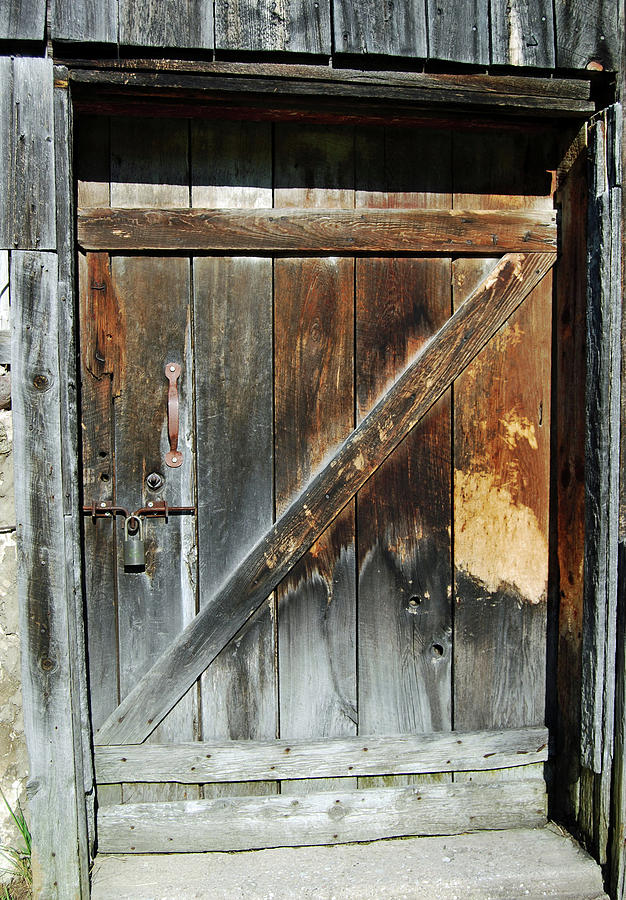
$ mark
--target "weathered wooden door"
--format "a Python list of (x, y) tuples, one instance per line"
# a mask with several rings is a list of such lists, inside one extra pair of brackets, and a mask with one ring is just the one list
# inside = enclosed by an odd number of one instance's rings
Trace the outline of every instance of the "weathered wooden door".
[[(84, 517), (88, 649), (98, 782), (100, 851), (224, 849), (365, 839), (395, 834), (433, 833), (541, 822), (546, 814), (540, 762), (547, 757), (544, 718), (550, 438), (552, 267), (557, 243), (552, 194), (553, 144), (535, 134), (294, 124), (83, 117), (77, 132), (84, 500), (94, 514)], [(145, 517), (146, 569), (130, 572), (123, 565), (123, 517), (105, 512), (111, 506), (135, 510), (164, 502), (197, 512)], [(168, 386), (163, 367), (179, 364), (179, 467), (168, 467)]]

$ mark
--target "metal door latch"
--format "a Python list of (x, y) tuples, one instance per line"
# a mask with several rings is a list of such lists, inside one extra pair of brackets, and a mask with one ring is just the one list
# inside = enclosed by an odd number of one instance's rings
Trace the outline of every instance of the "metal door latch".
[(108, 517), (113, 519), (118, 515), (124, 516), (124, 568), (133, 571), (141, 571), (145, 565), (144, 528), (144, 518), (164, 517), (166, 522), (171, 514), (195, 514), (196, 506), (169, 506), (166, 501), (149, 501), (146, 506), (142, 507), (130, 514), (126, 508), (104, 501), (94, 501), (90, 506), (84, 505), (83, 513), (90, 515), (94, 521), (98, 518)]

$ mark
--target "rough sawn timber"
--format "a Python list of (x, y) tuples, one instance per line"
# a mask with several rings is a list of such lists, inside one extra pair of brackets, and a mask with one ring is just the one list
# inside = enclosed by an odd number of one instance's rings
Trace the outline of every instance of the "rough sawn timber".
[(505, 256), (450, 319), (423, 348), (391, 388), (263, 538), (250, 552), (201, 612), (172, 643), (99, 730), (97, 744), (142, 742), (229, 640), (235, 634), (379, 466), (551, 268), (556, 254), (512, 254)]
[(78, 211), (78, 240), (84, 249), (133, 250), (180, 250), (285, 251), (348, 253), (370, 252), (391, 253), (406, 251), (491, 253), (548, 251), (556, 249), (556, 215), (550, 211), (494, 211), (411, 209), (369, 209), (349, 210), (327, 209), (260, 209), (250, 210), (200, 209), (103, 209)]
[(546, 793), (543, 778), (531, 780), (477, 784), (429, 784), (406, 787), (343, 792), (324, 792), (284, 796), (227, 798), (211, 801), (204, 800), (124, 805), (102, 809), (98, 818), (99, 852), (184, 852), (246, 849), (339, 843), (377, 839), (391, 836), (453, 834), (489, 829), (541, 826), (546, 823)]
[(348, 738), (328, 738), (312, 741), (262, 741), (195, 742), (166, 745), (145, 744), (97, 747), (95, 753), (96, 775), (99, 785), (136, 781), (199, 783), (342, 777), (364, 775), (445, 772), (513, 767), (548, 760), (548, 730), (541, 727), (488, 732), (442, 732), (419, 735), (401, 735), (389, 737), (363, 736)]

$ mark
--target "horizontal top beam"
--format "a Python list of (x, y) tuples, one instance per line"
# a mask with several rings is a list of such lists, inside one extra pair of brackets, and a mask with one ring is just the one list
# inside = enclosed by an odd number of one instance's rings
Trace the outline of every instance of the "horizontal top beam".
[(223, 209), (135, 209), (101, 208), (78, 210), (78, 243), (87, 250), (134, 251), (138, 250), (276, 252), (329, 252), (334, 254), (368, 252), (470, 253), (543, 252), (557, 251), (556, 213), (552, 211), (518, 210), (514, 211), (406, 209), (257, 209), (253, 210)]
[(414, 108), (475, 109), (486, 112), (496, 111), (503, 116), (556, 116), (587, 117), (596, 110), (591, 98), (589, 82), (581, 79), (554, 79), (483, 75), (460, 75), (390, 72), (363, 72), (311, 66), (285, 66), (262, 64), (202, 64), (142, 63), (147, 68), (135, 69), (126, 61), (122, 69), (97, 66), (92, 68), (79, 68), (73, 63), (68, 76), (78, 94), (107, 91), (111, 94), (122, 93), (126, 101), (134, 94), (144, 98), (150, 95), (201, 101), (206, 99), (265, 97), (265, 103), (282, 99), (294, 103), (305, 100), (368, 102), (409, 104)]

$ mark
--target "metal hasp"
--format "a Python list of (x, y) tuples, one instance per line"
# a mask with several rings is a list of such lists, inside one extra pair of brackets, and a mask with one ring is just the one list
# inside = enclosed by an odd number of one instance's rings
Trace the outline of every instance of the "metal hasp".
[(133, 571), (142, 571), (145, 565), (144, 519), (148, 517), (164, 517), (167, 523), (170, 514), (195, 514), (196, 506), (176, 507), (169, 507), (166, 501), (149, 501), (146, 506), (138, 509), (130, 514), (126, 508), (114, 505), (106, 501), (93, 501), (90, 506), (83, 506), (83, 512), (91, 516), (93, 520), (105, 517), (114, 518), (118, 515), (124, 515), (124, 568)]
[(168, 395), (168, 432), (170, 449), (165, 457), (165, 462), (168, 467), (175, 468), (179, 467), (182, 463), (182, 455), (178, 448), (179, 424), (179, 397), (178, 393), (177, 382), (181, 374), (181, 366), (177, 363), (170, 362), (165, 365), (165, 375), (169, 382)]

